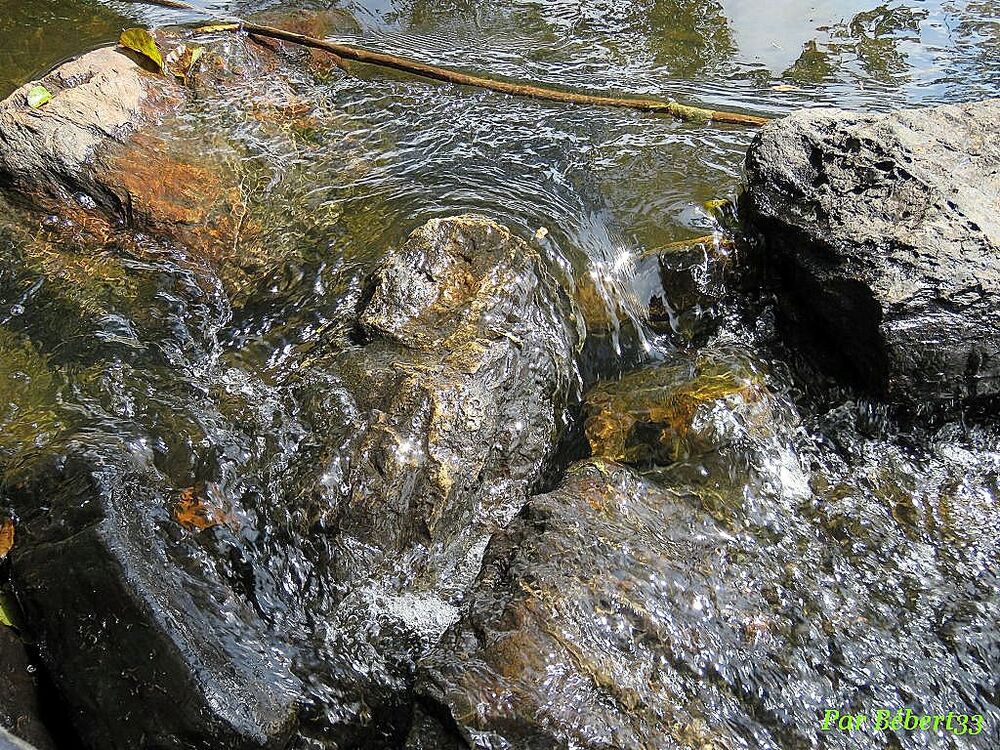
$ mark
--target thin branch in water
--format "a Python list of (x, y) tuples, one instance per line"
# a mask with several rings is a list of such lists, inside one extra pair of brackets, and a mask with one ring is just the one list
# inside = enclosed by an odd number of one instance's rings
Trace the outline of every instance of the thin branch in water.
[(732, 249), (734, 245), (733, 241), (730, 237), (720, 234), (711, 234), (669, 243), (643, 252), (641, 257), (651, 257), (678, 254), (701, 247), (708, 248), (718, 247), (724, 249)]
[[(595, 95), (474, 75), (422, 62), (409, 58), (315, 38), (273, 27), (242, 21), (238, 23), (220, 23), (202, 27), (214, 31), (244, 31), (252, 35), (270, 38), (328, 52), (333, 55), (338, 66), (344, 69), (343, 60), (350, 60), (396, 70), (432, 80), (489, 90), (514, 96), (582, 105), (623, 108), (670, 115), (680, 120), (723, 123), (757, 127), (766, 124), (770, 119), (759, 116), (687, 105), (674, 101), (665, 101), (660, 99)], [(152, 4), (182, 10), (205, 13), (199, 9), (179, 0), (124, 0), (134, 4)]]

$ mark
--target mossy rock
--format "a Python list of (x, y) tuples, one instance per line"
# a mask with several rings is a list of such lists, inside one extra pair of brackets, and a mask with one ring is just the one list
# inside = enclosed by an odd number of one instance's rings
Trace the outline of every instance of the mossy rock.
[(586, 395), (586, 436), (593, 455), (633, 465), (668, 464), (717, 448), (729, 438), (729, 426), (712, 416), (721, 410), (735, 419), (740, 428), (758, 434), (766, 433), (771, 413), (771, 405), (763, 373), (753, 360), (732, 352), (709, 352), (693, 358), (678, 356), (661, 364), (629, 373), (618, 380), (601, 383)]

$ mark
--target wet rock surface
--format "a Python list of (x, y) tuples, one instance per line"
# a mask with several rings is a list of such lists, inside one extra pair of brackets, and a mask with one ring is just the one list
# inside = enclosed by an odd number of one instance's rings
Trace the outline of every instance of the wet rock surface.
[[(304, 104), (297, 92), (313, 79), (275, 51), (238, 36), (210, 37), (197, 76), (187, 86), (149, 73), (119, 50), (91, 53), (45, 79), (56, 97), (40, 111), (28, 110), (21, 91), (2, 104), (5, 151), (0, 154), (0, 180), (22, 223), (0, 226), (5, 248), (0, 283), (7, 310), (0, 333), (0, 391), (7, 402), (0, 448), (5, 503), (20, 519), (11, 577), (46, 663), (87, 745), (104, 748), (400, 747), (409, 728), (413, 664), (458, 616), (457, 604), (476, 575), (486, 543), (556, 471), (556, 453), (581, 387), (576, 358), (584, 338), (559, 265), (494, 221), (472, 214), (438, 219), (350, 264), (329, 264), (329, 247), (346, 229), (322, 205), (293, 217), (284, 208), (291, 195), (308, 207), (290, 173), (311, 169), (307, 160), (291, 165), (243, 156), (248, 130), (292, 141), (297, 150), (316, 154), (338, 144), (346, 181), (357, 174), (348, 136), (339, 141), (337, 113)], [(287, 324), (261, 334), (284, 285), (306, 271), (317, 275), (309, 306), (284, 308)], [(87, 95), (100, 106), (86, 116), (102, 118), (102, 97), (76, 88), (89, 85), (105, 92), (117, 118), (105, 128), (80, 119), (76, 99)], [(182, 34), (158, 31), (161, 48), (183, 41)]]
[(814, 341), (827, 364), (875, 394), (913, 407), (957, 400), (985, 400), (995, 404), (1000, 388), (1000, 323), (995, 311), (1000, 284), (1000, 225), (998, 219), (1000, 148), (996, 125), (1000, 103), (996, 101), (904, 111), (883, 115), (859, 115), (837, 110), (810, 110), (796, 113), (765, 128), (750, 147), (746, 164), (748, 183), (744, 203), (749, 222), (765, 236), (768, 261), (779, 270), (790, 331)]
[[(198, 37), (208, 48), (196, 75), (186, 84), (153, 76), (120, 52), (100, 51), (45, 79), (57, 96), (41, 112), (28, 112), (21, 92), (1, 107), (7, 128), (35, 155), (3, 153), (0, 183), (17, 206), (0, 223), (0, 511), (18, 518), (11, 577), (45, 662), (89, 747), (455, 750), (462, 748), (855, 748), (856, 736), (819, 736), (816, 716), (829, 704), (865, 711), (877, 704), (984, 713), (995, 724), (999, 439), (984, 426), (899, 438), (862, 404), (841, 404), (826, 413), (792, 403), (787, 373), (758, 359), (761, 342), (720, 313), (730, 268), (726, 247), (696, 248), (660, 264), (666, 321), (684, 353), (645, 337), (629, 296), (627, 252), (582, 269), (567, 260), (567, 238), (436, 206), (393, 218), (366, 190), (366, 176), (384, 169), (359, 142), (389, 136), (346, 119), (325, 87), (337, 72), (325, 57), (223, 34)], [(74, 105), (86, 83), (129, 91), (114, 127), (94, 129)], [(874, 748), (922, 749), (921, 736), (865, 737)], [(337, 17), (302, 15), (302, 28), (337, 29)], [(163, 48), (191, 40), (174, 31), (157, 33)], [(61, 129), (88, 148), (59, 150)], [(347, 202), (318, 182), (346, 184)], [(586, 447), (595, 458), (563, 470)], [(52, 136), (40, 151), (30, 129)], [(602, 381), (641, 359), (642, 369)]]
[[(0, 694), (0, 729), (10, 732), (13, 736), (33, 745), (38, 750), (51, 750), (56, 747), (48, 730), (41, 719), (42, 711), (38, 670), (32, 662), (24, 644), (12, 628), (0, 624), (0, 685), (4, 686)], [(4, 736), (0, 732), (0, 748), (4, 747)]]
[[(413, 663), (458, 615), (455, 605), (477, 573), (484, 545), (517, 511), (546, 475), (565, 426), (567, 406), (579, 386), (571, 305), (529, 246), (489, 220), (471, 216), (431, 221), (388, 257), (362, 290), (354, 329), (364, 345), (330, 341), (330, 353), (303, 364), (330, 386), (299, 414), (299, 434), (267, 435), (266, 423), (220, 391), (193, 406), (162, 393), (166, 413), (65, 421), (58, 443), (7, 472), (8, 498), (22, 518), (12, 575), (29, 621), (40, 635), (51, 672), (70, 702), (87, 743), (101, 747), (282, 747), (300, 730), (314, 741), (392, 747), (409, 722), (405, 699)], [(264, 439), (290, 440), (298, 446), (290, 462), (253, 467), (255, 448), (227, 456), (194, 455), (195, 464), (171, 465), (183, 455), (183, 440), (207, 420), (245, 446)], [(110, 362), (93, 364), (98, 391), (123, 376), (126, 394), (155, 382)], [(214, 375), (253, 395), (253, 380), (230, 370)]]
[[(494, 539), (466, 614), (422, 665), (418, 691), (426, 708), (410, 739), (410, 748), (422, 748), (442, 733), (466, 748), (692, 748), (923, 748), (925, 739), (914, 733), (822, 734), (818, 720), (825, 706), (898, 706), (917, 700), (956, 707), (955, 711), (992, 717), (990, 655), (998, 645), (990, 624), (998, 611), (995, 576), (982, 563), (997, 552), (995, 536), (970, 533), (956, 545), (954, 524), (935, 525), (933, 508), (957, 507), (946, 480), (915, 514), (902, 516), (891, 495), (880, 501), (866, 497), (865, 485), (879, 478), (807, 477), (790, 465), (784, 488), (765, 489), (760, 478), (777, 474), (773, 467), (742, 474), (736, 487), (720, 493), (711, 481), (681, 475), (646, 477), (620, 465), (598, 459), (573, 467), (560, 490), (533, 499), (509, 529)], [(960, 512), (968, 519), (996, 516), (996, 505), (989, 501)], [(964, 747), (987, 748), (991, 740), (984, 735), (958, 738)], [(946, 473), (961, 476), (962, 457)], [(951, 582), (939, 592), (933, 581)]]
[(718, 236), (709, 241), (680, 242), (657, 253), (662, 292), (653, 296), (649, 305), (650, 321), (656, 330), (670, 331), (684, 342), (703, 343), (721, 316), (720, 304), (727, 290), (727, 283), (733, 275), (735, 252), (730, 237)]

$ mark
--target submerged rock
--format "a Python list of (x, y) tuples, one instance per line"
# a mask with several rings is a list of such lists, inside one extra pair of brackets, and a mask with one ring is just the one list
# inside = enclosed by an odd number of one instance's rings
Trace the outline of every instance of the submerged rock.
[[(430, 587), (449, 600), (462, 593), (477, 571), (482, 545), (494, 531), (505, 526), (540, 482), (569, 419), (567, 408), (578, 398), (581, 384), (575, 361), (579, 340), (573, 304), (532, 247), (492, 221), (475, 215), (432, 221), (415, 231), (403, 246), (390, 254), (370, 278), (358, 320), (368, 343), (363, 351), (346, 356), (365, 367), (379, 366), (359, 391), (363, 398), (377, 404), (359, 445), (359, 459), (344, 481), (351, 494), (335, 505), (341, 530), (381, 549), (381, 557), (395, 570), (403, 559), (409, 581), (426, 577)], [(421, 562), (408, 558), (414, 547), (420, 552)], [(372, 560), (363, 565), (371, 572)]]
[(696, 357), (674, 356), (665, 362), (626, 374), (621, 379), (602, 382), (587, 393), (585, 433), (593, 455), (633, 465), (662, 465), (699, 456), (740, 438), (741, 433), (766, 434), (773, 426), (772, 402), (764, 386), (764, 376), (754, 359), (736, 350), (710, 349)]
[[(240, 353), (210, 348), (221, 322), (204, 319), (204, 299), (220, 293), (181, 268), (143, 267), (134, 277), (151, 321), (85, 351), (87, 375), (69, 387), (52, 358), (10, 333), (0, 343), (19, 354), (7, 390), (22, 404), (11, 413), (50, 426), (47, 433), (18, 430), (1, 446), (7, 499), (21, 518), (11, 577), (50, 669), (88, 745), (105, 748), (278, 748), (297, 741), (309, 747), (398, 747), (407, 733), (413, 664), (457, 617), (456, 604), (476, 575), (488, 538), (512, 518), (549, 472), (579, 386), (574, 305), (539, 254), (507, 230), (479, 216), (430, 221), (388, 254), (357, 292), (356, 307), (319, 349), (298, 351), (284, 368), (266, 374), (217, 362)], [(18, 388), (28, 371), (47, 390)], [(113, 299), (118, 310), (132, 310), (133, 300)]]
[[(254, 285), (294, 254), (287, 211), (282, 209), (284, 180), (303, 165), (248, 157), (245, 141), (252, 139), (255, 129), (273, 131), (279, 122), (282, 137), (296, 139), (300, 153), (337, 146), (341, 121), (322, 113), (299, 94), (315, 81), (312, 74), (246, 36), (227, 34), (196, 37), (178, 30), (159, 30), (155, 36), (164, 55), (182, 45), (203, 47), (204, 53), (186, 80), (148, 71), (139, 56), (123, 48), (101, 48), (66, 63), (41, 79), (54, 98), (36, 110), (27, 105), (28, 84), (0, 103), (0, 191), (26, 210), (25, 224), (38, 224), (40, 214), (47, 229), (92, 246), (113, 244), (144, 261), (173, 254), (192, 269), (216, 274), (230, 293)], [(357, 168), (350, 146), (343, 148), (343, 161)], [(329, 139), (315, 139), (326, 127)], [(310, 217), (295, 217), (300, 226)]]
[(836, 110), (806, 110), (765, 127), (750, 147), (746, 164), (748, 184), (744, 201), (747, 219), (764, 236), (769, 260), (779, 271), (789, 328), (800, 338), (810, 338), (826, 363), (876, 395), (910, 406), (960, 400), (995, 400), (1000, 393), (1000, 317), (996, 303), (1000, 292), (1000, 140), (997, 136), (1000, 100), (904, 111), (884, 115), (862, 115)]
[(156, 468), (153, 456), (111, 434), (78, 436), (70, 445), (20, 471), (8, 496), (23, 517), (18, 544), (13, 553), (12, 580), (54, 680), (67, 701), (83, 739), (90, 747), (265, 747), (291, 734), (297, 685), (278, 641), (267, 640), (261, 618), (224, 577), (212, 570), (216, 563), (171, 527), (169, 480)]
[[(985, 716), (986, 725), (997, 715), (991, 700), (997, 636), (992, 626), (1000, 606), (988, 560), (998, 550), (995, 535), (969, 532), (954, 544), (952, 527), (934, 527), (934, 510), (909, 508), (919, 519), (897, 520), (895, 505), (845, 471), (844, 481), (817, 486), (817, 498), (768, 490), (750, 476), (710, 505), (697, 481), (657, 483), (617, 464), (597, 459), (573, 467), (561, 489), (533, 499), (512, 525), (491, 542), (480, 579), (463, 616), (420, 667), (420, 707), (408, 747), (425, 748), (444, 735), (457, 747), (606, 750), (788, 748), (923, 748), (927, 739), (918, 732), (821, 732), (820, 720), (826, 707), (869, 713), (872, 707), (911, 706)], [(963, 516), (996, 518), (997, 506), (976, 502)], [(988, 737), (967, 737), (969, 748), (989, 747)], [(938, 490), (949, 508), (951, 489), (946, 481)], [(969, 500), (990, 483), (960, 493)], [(965, 471), (960, 460), (945, 473)]]

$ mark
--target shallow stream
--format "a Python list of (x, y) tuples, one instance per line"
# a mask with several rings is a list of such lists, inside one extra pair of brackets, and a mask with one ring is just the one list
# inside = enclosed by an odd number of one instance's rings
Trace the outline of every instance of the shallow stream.
[[(708, 642), (683, 680), (714, 679), (743, 684), (742, 709), (758, 723), (748, 728), (738, 711), (726, 717), (746, 747), (877, 747), (843, 734), (818, 739), (814, 724), (823, 703), (984, 713), (991, 732), (979, 737), (903, 735), (883, 746), (985, 748), (1000, 746), (1000, 574), (1000, 437), (994, 427), (959, 422), (903, 431), (885, 409), (826, 383), (788, 353), (776, 338), (767, 295), (731, 293), (717, 266), (735, 261), (718, 247), (708, 247), (692, 273), (709, 288), (712, 305), (673, 306), (663, 248), (693, 237), (732, 232), (732, 213), (720, 202), (736, 200), (750, 129), (701, 125), (627, 111), (559, 105), (430, 83), (356, 66), (354, 76), (302, 74), (301, 86), (322, 115), (317, 122), (235, 122), (228, 111), (208, 109), (190, 114), (191, 139), (214, 131), (242, 156), (244, 208), (259, 225), (262, 275), (228, 280), (228, 287), (191, 292), (200, 282), (165, 256), (158, 263), (76, 264), (55, 293), (44, 257), (22, 263), (22, 249), (38, 231), (11, 208), (0, 222), (0, 466), (7, 473), (70, 431), (119, 433), (138, 424), (155, 426), (126, 436), (136, 451), (150, 451), (178, 492), (195, 481), (240, 490), (257, 527), (278, 539), (252, 596), (273, 629), (320, 639), (308, 612), (281, 609), (291, 591), (321, 603), (340, 594), (311, 589), (313, 557), (286, 555), (278, 537), (314, 523), (314, 503), (337, 477), (314, 471), (351, 431), (337, 420), (337, 384), (321, 377), (324, 348), (377, 260), (426, 220), (466, 212), (484, 213), (563, 257), (596, 341), (583, 365), (587, 388), (651, 364), (667, 366), (698, 356), (762, 383), (770, 395), (767, 429), (756, 429), (732, 401), (720, 400), (712, 417), (730, 440), (708, 457), (694, 450), (643, 462), (642, 471), (658, 486), (689, 488), (688, 499), (731, 535), (719, 545), (731, 557), (701, 589), (690, 581), (686, 599), (647, 603), (652, 617), (677, 624), (678, 642), (689, 632), (665, 608), (687, 606), (721, 612), (746, 589), (767, 588), (770, 610), (748, 625), (770, 670), (733, 662), (708, 613), (700, 624)], [(345, 0), (335, 18), (334, 38), (469, 71), (592, 91), (657, 96), (771, 116), (817, 104), (878, 113), (902, 106), (968, 101), (1000, 94), (1000, 3), (993, 0), (888, 2), (852, 0), (513, 0), (507, 1)], [(203, 16), (118, 2), (0, 0), (0, 97), (71, 56), (113, 41), (125, 25), (199, 22)], [(192, 1), (211, 17), (252, 16), (279, 3)], [(797, 650), (769, 652), (768, 622), (780, 629)], [(587, 452), (581, 424), (564, 447), (566, 462)], [(619, 408), (648, 414), (640, 382)], [(319, 717), (328, 686), (317, 684), (310, 712)], [(316, 642), (317, 658), (353, 658)], [(650, 321), (651, 298), (665, 300), (666, 313)], [(104, 346), (131, 356), (108, 365)], [(559, 476), (541, 481), (539, 491), (558, 486)]]

